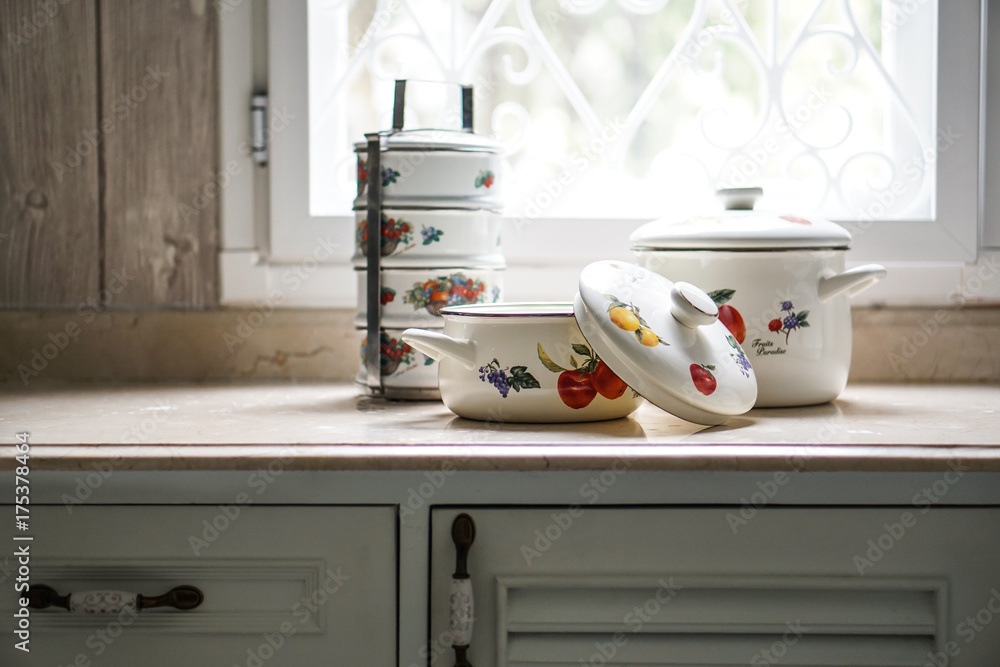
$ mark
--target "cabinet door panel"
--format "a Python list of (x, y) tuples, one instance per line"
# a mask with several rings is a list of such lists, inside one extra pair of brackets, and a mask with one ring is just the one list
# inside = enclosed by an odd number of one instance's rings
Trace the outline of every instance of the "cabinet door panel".
[(466, 511), (476, 521), (476, 538), (468, 557), (475, 603), (475, 627), (469, 660), (478, 667), (613, 665), (742, 665), (765, 664), (875, 666), (946, 664), (950, 667), (993, 666), (1000, 651), (1000, 576), (995, 555), (1000, 549), (1000, 509), (936, 507), (923, 514), (916, 508), (767, 508), (740, 524), (738, 508), (599, 508), (563, 509), (446, 509), (433, 512), (431, 595), (432, 638), (448, 630), (449, 580), (456, 561), (449, 530), (455, 515)]
[[(33, 541), (8, 543), (30, 547), (30, 584), (50, 586), (60, 594), (97, 590), (127, 591), (153, 597), (180, 585), (193, 585), (204, 593), (204, 603), (189, 611), (161, 608), (105, 614), (79, 614), (56, 608), (30, 611), (30, 654), (15, 649), (13, 639), (0, 646), (0, 665), (68, 665), (219, 666), (393, 664), (396, 658), (396, 515), (390, 507), (220, 506), (75, 506), (70, 515), (65, 507), (31, 506), (30, 534)], [(12, 619), (14, 596), (4, 595), (2, 614)]]

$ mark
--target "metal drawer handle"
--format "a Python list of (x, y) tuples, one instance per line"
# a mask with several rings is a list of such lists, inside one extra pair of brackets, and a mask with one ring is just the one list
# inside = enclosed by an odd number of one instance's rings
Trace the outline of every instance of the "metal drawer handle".
[(170, 607), (184, 611), (195, 609), (204, 602), (204, 594), (197, 587), (185, 585), (175, 587), (163, 595), (151, 596), (127, 592), (102, 590), (73, 593), (61, 596), (51, 587), (44, 585), (37, 585), (30, 588), (28, 594), (30, 609), (44, 609), (50, 607), (60, 607), (76, 613), (95, 614), (116, 614), (128, 609), (135, 611), (158, 607)]
[(450, 629), (452, 637), (452, 643), (456, 658), (455, 667), (473, 667), (468, 660), (467, 653), (472, 640), (474, 617), (473, 595), (471, 578), (467, 566), (467, 559), (469, 550), (474, 541), (476, 532), (475, 524), (470, 516), (463, 513), (456, 517), (452, 526), (452, 538), (457, 551), (456, 569), (452, 579), (450, 599)]

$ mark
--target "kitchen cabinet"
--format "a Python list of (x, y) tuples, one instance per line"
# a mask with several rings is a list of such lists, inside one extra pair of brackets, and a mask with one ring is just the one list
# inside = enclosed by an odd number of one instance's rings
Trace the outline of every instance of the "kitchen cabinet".
[[(59, 592), (110, 587), (156, 596), (184, 583), (201, 587), (206, 600), (194, 611), (145, 610), (98, 656), (93, 634), (110, 627), (107, 618), (82, 618), (54, 608), (32, 613), (32, 656), (15, 654), (13, 634), (0, 648), (0, 665), (71, 664), (81, 652), (92, 665), (164, 665), (268, 667), (338, 666), (453, 667), (448, 618), (456, 551), (449, 532), (455, 516), (466, 512), (478, 526), (467, 560), (477, 609), (470, 654), (475, 667), (529, 665), (766, 665), (995, 667), (1000, 648), (1000, 469), (999, 386), (850, 386), (834, 404), (786, 410), (757, 410), (708, 430), (644, 405), (630, 418), (589, 424), (539, 425), (472, 422), (457, 418), (438, 402), (388, 402), (358, 397), (349, 384), (237, 386), (98, 386), (0, 391), (0, 429), (30, 432), (30, 530), (20, 534), (9, 519), (6, 535), (31, 535), (31, 582), (48, 584)], [(297, 622), (293, 607), (338, 567), (349, 576), (305, 626), (265, 659), (267, 640), (286, 621)], [(16, 562), (13, 545), (0, 551), (1, 614), (10, 615)], [(0, 448), (0, 500), (13, 514), (15, 448)]]
[(915, 508), (764, 508), (745, 523), (739, 519), (740, 507), (588, 508), (562, 506), (542, 508), (448, 508), (432, 512), (431, 637), (437, 637), (448, 628), (449, 585), (456, 558), (450, 530), (456, 515), (466, 512), (476, 524), (476, 537), (467, 557), (475, 604), (475, 624), (469, 659), (476, 666), (591, 665), (922, 665), (933, 655), (947, 656), (949, 666), (987, 665), (1000, 654), (1000, 632), (976, 631), (976, 617), (991, 618), (1000, 610), (1000, 580), (995, 555), (1000, 546), (1000, 509), (940, 508), (924, 513)]
[[(31, 542), (13, 542), (29, 546), (31, 585), (46, 584), (62, 595), (94, 590), (128, 591), (149, 596), (160, 595), (179, 585), (194, 586), (204, 594), (204, 602), (189, 611), (165, 608), (98, 614), (73, 613), (56, 607), (30, 611), (30, 654), (16, 649), (14, 640), (0, 644), (0, 665), (140, 665), (144, 667), (297, 665), (348, 664), (391, 665), (396, 659), (396, 519), (393, 507), (255, 506), (230, 499), (221, 505), (31, 506)], [(4, 618), (13, 618), (14, 596), (3, 595)]]

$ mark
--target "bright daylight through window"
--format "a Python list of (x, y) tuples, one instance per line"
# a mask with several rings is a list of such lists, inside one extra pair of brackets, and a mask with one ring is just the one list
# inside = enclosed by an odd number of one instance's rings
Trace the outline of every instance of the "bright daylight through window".
[[(387, 0), (381, 1), (309, 0), (310, 203), (312, 216), (348, 216), (355, 193), (353, 143), (367, 131), (389, 127), (394, 78), (465, 82), (475, 85), (475, 130), (496, 136), (504, 143), (509, 168), (508, 218), (642, 218), (716, 210), (713, 192), (717, 187), (763, 186), (762, 206), (814, 212), (836, 220), (929, 220), (935, 216), (935, 157), (955, 139), (941, 132), (936, 120), (937, 0), (543, 0)], [(409, 90), (406, 127), (438, 127), (458, 100), (439, 85), (412, 85)]]

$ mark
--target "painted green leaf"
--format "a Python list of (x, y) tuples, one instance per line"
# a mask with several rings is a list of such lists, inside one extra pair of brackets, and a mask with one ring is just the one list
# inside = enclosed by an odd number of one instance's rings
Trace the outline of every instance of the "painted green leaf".
[(573, 368), (576, 369), (578, 368), (578, 363), (575, 358), (571, 354), (570, 358), (570, 362)]
[(572, 344), (573, 351), (582, 356), (592, 356), (592, 352), (589, 347), (585, 345), (577, 343), (578, 344)]
[(540, 388), (540, 384), (534, 376), (528, 372), (526, 366), (515, 366), (511, 368), (511, 375), (508, 382), (511, 388), (518, 392), (522, 389)]
[(544, 350), (539, 342), (537, 346), (538, 354), (538, 358), (545, 368), (552, 372), (560, 373), (567, 370), (554, 362)]
[(807, 317), (810, 311), (803, 311), (799, 313), (796, 316), (800, 323), (804, 321)]
[(809, 327), (811, 326), (809, 322), (803, 321), (800, 320), (799, 325), (799, 327)]
[(736, 291), (732, 289), (721, 289), (709, 293), (708, 296), (714, 301), (717, 306), (726, 304), (732, 298)]

